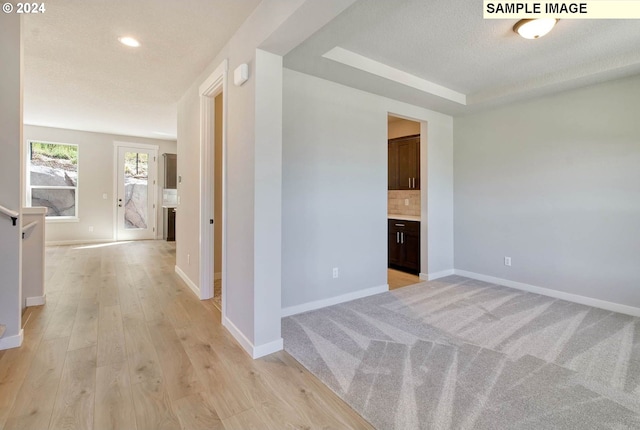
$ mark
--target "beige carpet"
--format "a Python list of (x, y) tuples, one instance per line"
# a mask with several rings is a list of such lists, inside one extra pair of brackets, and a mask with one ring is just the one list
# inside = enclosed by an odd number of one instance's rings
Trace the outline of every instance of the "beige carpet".
[(640, 429), (640, 319), (625, 315), (456, 276), (451, 276), (283, 319), (282, 330), (286, 350), (378, 429)]

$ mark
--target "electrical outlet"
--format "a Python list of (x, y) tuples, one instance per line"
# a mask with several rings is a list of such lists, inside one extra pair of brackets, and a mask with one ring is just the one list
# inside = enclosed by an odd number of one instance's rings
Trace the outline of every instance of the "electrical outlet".
[(506, 266), (510, 266), (512, 265), (511, 258), (512, 257), (506, 257), (505, 255), (504, 260), (504, 265)]
[(409, 204), (409, 199), (405, 199), (404, 202), (405, 206), (408, 206)]
[(94, 231), (94, 227), (93, 226), (89, 226), (88, 228), (89, 232), (93, 232)]
[(336, 266), (336, 268), (333, 268), (333, 278), (338, 278), (339, 276), (339, 270)]
[(106, 200), (108, 199), (108, 195), (107, 193), (103, 193), (102, 197), (105, 201)]

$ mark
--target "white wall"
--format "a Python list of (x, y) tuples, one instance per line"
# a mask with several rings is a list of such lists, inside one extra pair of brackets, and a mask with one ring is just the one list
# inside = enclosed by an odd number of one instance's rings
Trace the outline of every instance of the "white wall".
[[(424, 171), (423, 187), (425, 206), (429, 198), (430, 219), (423, 218), (423, 271), (433, 265), (435, 270), (449, 270), (453, 268), (452, 118), (435, 112), (402, 103), (297, 72), (284, 69), (282, 241), (282, 308), (299, 307), (387, 284), (387, 113), (426, 122), (420, 159), (425, 167), (429, 166), (428, 178)], [(332, 267), (339, 267), (340, 278), (332, 279)], [(427, 223), (433, 234), (426, 236)]]
[[(455, 159), (455, 268), (467, 271), (640, 308), (640, 120), (640, 76), (635, 76), (456, 119), (454, 123)], [(504, 256), (512, 257), (512, 267), (503, 266)]]
[(407, 136), (419, 134), (421, 133), (420, 124), (419, 122), (403, 119), (394, 118), (390, 118), (388, 122), (388, 138), (390, 139)]
[(178, 209), (176, 213), (176, 264), (197, 286), (199, 280), (199, 228), (198, 224), (199, 202), (199, 167), (200, 163), (199, 146), (200, 127), (199, 123), (200, 109), (196, 84), (178, 103), (177, 122), (177, 175), (182, 178), (177, 185), (179, 200)]
[(256, 344), (262, 344), (274, 339), (280, 339), (281, 278), (282, 232), (282, 175), (283, 93), (283, 74), (282, 57), (262, 50), (257, 50), (255, 79), (256, 83), (255, 114), (254, 219), (255, 228), (254, 235), (254, 267), (255, 335)]
[[(176, 141), (152, 139), (36, 126), (24, 125), (24, 141), (37, 140), (52, 142), (77, 144), (79, 153), (78, 206), (79, 222), (47, 222), (46, 239), (47, 243), (66, 242), (103, 241), (113, 240), (115, 198), (113, 189), (114, 179), (114, 141), (155, 145), (159, 146), (158, 177), (157, 183), (158, 197), (158, 210), (157, 237), (162, 238), (163, 228), (163, 214), (161, 206), (164, 169), (164, 159), (162, 153), (177, 153)], [(107, 193), (107, 200), (103, 199), (103, 193)], [(88, 231), (91, 225), (94, 232)]]
[(281, 349), (280, 322), (280, 288), (281, 248), (280, 244), (281, 170), (277, 168), (281, 147), (282, 61), (281, 57), (352, 4), (356, 0), (333, 0), (329, 3), (310, 0), (264, 0), (256, 9), (186, 92), (178, 103), (178, 174), (184, 178), (179, 187), (180, 202), (176, 230), (178, 236), (176, 269), (198, 288), (200, 277), (200, 227), (197, 216), (200, 212), (199, 178), (200, 154), (199, 87), (224, 60), (228, 60), (230, 76), (240, 64), (247, 63), (249, 67), (249, 80), (240, 87), (229, 83), (226, 94), (228, 113), (224, 120), (227, 143), (225, 156), (226, 168), (226, 260), (223, 268), (226, 285), (223, 300), (227, 304), (223, 323), (247, 351), (255, 357)]
[[(2, 73), (0, 81), (0, 205), (17, 212), (21, 212), (22, 164), (22, 64), (21, 17), (16, 14), (0, 14), (0, 64), (2, 64)], [(21, 301), (20, 297), (21, 275), (21, 233), (20, 222), (14, 227), (9, 218), (0, 214), (0, 325), (6, 325), (6, 331), (0, 342), (0, 349), (19, 346), (21, 342)]]
[[(199, 260), (200, 228), (197, 215), (200, 211), (199, 181), (200, 151), (200, 102), (198, 88), (204, 81), (226, 58), (229, 62), (230, 73), (243, 62), (249, 65), (249, 80), (240, 87), (229, 85), (227, 93), (228, 113), (226, 120), (227, 147), (226, 154), (226, 171), (227, 199), (226, 203), (227, 257), (224, 275), (226, 279), (226, 320), (222, 322), (241, 340), (247, 339), (243, 346), (249, 349), (280, 340), (279, 306), (271, 306), (267, 303), (256, 303), (261, 294), (256, 294), (256, 288), (264, 289), (263, 295), (279, 297), (279, 279), (264, 280), (256, 277), (256, 261), (266, 264), (276, 258), (279, 273), (280, 252), (279, 243), (260, 242), (265, 246), (256, 249), (256, 228), (262, 209), (271, 210), (262, 203), (256, 208), (256, 146), (261, 138), (256, 130), (256, 113), (265, 114), (258, 107), (256, 81), (256, 50), (304, 1), (282, 1), (271, 0), (262, 2), (180, 100), (178, 106), (178, 174), (182, 176), (182, 183), (177, 186), (180, 199), (176, 228), (177, 240), (176, 265), (195, 285), (199, 284), (200, 264)], [(256, 306), (263, 305), (270, 308), (259, 314), (260, 320), (255, 320)], [(272, 142), (277, 153), (281, 142)], [(266, 100), (273, 95), (265, 88)], [(271, 66), (264, 62), (265, 74)], [(269, 150), (269, 140), (265, 143), (264, 150)], [(281, 118), (275, 118), (275, 124), (281, 124)]]
[[(447, 117), (450, 121), (430, 121), (421, 125), (421, 150), (420, 154), (421, 164), (421, 234), (428, 237), (428, 241), (421, 240), (421, 279), (431, 279), (443, 276), (450, 273), (454, 266), (454, 226), (453, 222), (454, 212), (454, 176), (453, 153), (453, 130), (451, 117)], [(425, 134), (427, 138), (427, 152), (424, 149)]]

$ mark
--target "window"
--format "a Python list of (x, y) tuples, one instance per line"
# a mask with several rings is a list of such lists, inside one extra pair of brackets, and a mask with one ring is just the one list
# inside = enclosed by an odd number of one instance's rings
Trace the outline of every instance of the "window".
[(47, 218), (59, 220), (77, 220), (78, 186), (78, 145), (33, 141), (29, 141), (27, 159), (27, 206), (43, 206), (48, 208)]

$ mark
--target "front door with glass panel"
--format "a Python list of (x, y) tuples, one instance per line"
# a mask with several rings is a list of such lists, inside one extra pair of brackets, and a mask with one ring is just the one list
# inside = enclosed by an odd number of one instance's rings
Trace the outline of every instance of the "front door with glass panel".
[(117, 191), (116, 195), (117, 215), (117, 240), (142, 240), (155, 238), (156, 218), (155, 204), (156, 198), (157, 148), (117, 146)]

